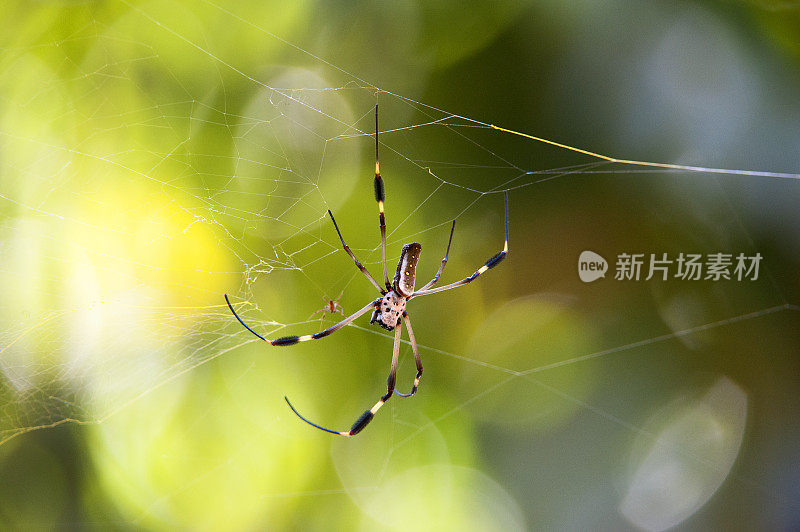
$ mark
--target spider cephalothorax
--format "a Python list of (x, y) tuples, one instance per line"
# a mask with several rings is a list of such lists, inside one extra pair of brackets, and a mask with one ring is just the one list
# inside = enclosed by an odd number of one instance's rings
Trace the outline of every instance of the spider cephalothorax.
[[(343, 239), (332, 213), (328, 211), (344, 250), (351, 258), (357, 267), (379, 292), (381, 296), (338, 323), (320, 332), (298, 336), (287, 336), (269, 340), (251, 329), (236, 313), (226, 294), (225, 299), (234, 316), (245, 328), (258, 337), (274, 346), (286, 346), (306, 341), (321, 339), (342, 328), (372, 310), (371, 323), (376, 323), (386, 329), (395, 331), (392, 358), (387, 385), (387, 391), (373, 407), (363, 413), (348, 431), (335, 431), (311, 422), (300, 414), (285, 397), (286, 401), (295, 414), (308, 424), (327, 432), (344, 436), (354, 436), (364, 429), (384, 403), (395, 393), (403, 397), (413, 396), (417, 391), (423, 370), (422, 363), (406, 307), (407, 302), (413, 298), (449, 290), (470, 283), (478, 277), (501, 262), (508, 252), (508, 196), (505, 192), (505, 243), (503, 249), (488, 260), (471, 275), (458, 281), (440, 287), (432, 288), (438, 281), (447, 262), (455, 224), (453, 220), (446, 252), (439, 268), (433, 279), (419, 289), (415, 290), (416, 269), (421, 249), (420, 243), (408, 243), (403, 247), (393, 282), (389, 282), (386, 255), (386, 230), (384, 210), (384, 187), (378, 164), (378, 130), (376, 105), (375, 112), (375, 135), (376, 157), (374, 189), (378, 206), (381, 237), (382, 264), (384, 283), (383, 288), (358, 260)], [(402, 328), (401, 320), (405, 325), (415, 360), (417, 371), (410, 393), (404, 394), (395, 389)], [(330, 301), (330, 312), (334, 312), (336, 308)]]
[(371, 318), (370, 323), (376, 323), (385, 329), (390, 331), (399, 325), (405, 312), (407, 298), (399, 295), (393, 290), (385, 294), (377, 304)]

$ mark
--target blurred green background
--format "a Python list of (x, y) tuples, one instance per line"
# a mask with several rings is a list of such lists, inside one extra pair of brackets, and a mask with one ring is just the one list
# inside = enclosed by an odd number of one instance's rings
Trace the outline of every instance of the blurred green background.
[[(5, 31), (0, 36), (0, 521), (2, 528), (479, 530), (792, 529), (800, 527), (800, 384), (798, 319), (800, 248), (800, 6), (782, 1), (630, 2), (198, 2), (2, 2)], [(380, 104), (381, 168), (386, 183), (391, 271), (405, 242), (423, 243), (418, 286), (434, 275), (446, 246), (450, 220), (458, 220), (444, 283), (467, 276), (502, 246), (503, 190), (510, 190), (511, 253), (504, 263), (467, 287), (409, 303), (426, 373), (414, 399), (393, 398), (358, 438), (335, 438), (301, 423), (284, 404), (284, 394), (311, 420), (344, 430), (385, 391), (392, 337), (363, 318), (327, 339), (282, 349), (266, 347), (236, 323), (222, 300), (226, 292), (250, 325), (270, 337), (317, 332), (337, 317), (311, 313), (335, 297), (348, 314), (370, 301), (375, 292), (344, 253), (325, 212), (331, 208), (347, 241), (376, 277), (380, 276), (377, 217), (372, 190), (372, 109)], [(614, 280), (614, 260), (620, 253), (720, 253), (764, 256), (757, 281)], [(734, 170), (722, 173), (617, 164), (489, 128), (490, 124), (619, 158)], [(611, 262), (607, 278), (585, 285), (577, 276), (577, 257), (588, 249)], [(415, 374), (410, 347), (402, 345), (398, 388), (407, 393)]]

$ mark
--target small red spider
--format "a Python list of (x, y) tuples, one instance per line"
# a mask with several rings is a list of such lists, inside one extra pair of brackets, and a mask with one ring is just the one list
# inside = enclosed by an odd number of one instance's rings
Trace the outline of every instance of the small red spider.
[(309, 320), (317, 314), (322, 313), (323, 320), (326, 312), (332, 314), (338, 312), (344, 316), (345, 314), (339, 302), (343, 294), (343, 290), (337, 298), (329, 300), (324, 298), (322, 299), (327, 302), (323, 307), (319, 309), (314, 312), (309, 316)]

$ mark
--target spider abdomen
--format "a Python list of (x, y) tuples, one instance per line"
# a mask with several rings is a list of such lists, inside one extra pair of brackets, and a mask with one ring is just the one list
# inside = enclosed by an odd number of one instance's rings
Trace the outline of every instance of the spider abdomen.
[(406, 298), (392, 290), (382, 297), (376, 306), (371, 318), (370, 323), (377, 323), (382, 327), (388, 330), (392, 330), (401, 322), (406, 306)]
[(402, 296), (407, 297), (411, 296), (414, 292), (417, 265), (420, 256), (421, 246), (419, 243), (415, 243), (406, 244), (401, 251), (401, 255), (393, 281), (392, 288)]

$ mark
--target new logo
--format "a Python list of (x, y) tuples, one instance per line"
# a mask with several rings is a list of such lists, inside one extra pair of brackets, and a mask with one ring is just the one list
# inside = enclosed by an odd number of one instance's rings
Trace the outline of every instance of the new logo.
[(588, 250), (581, 252), (578, 261), (578, 273), (581, 280), (586, 283), (592, 282), (600, 278), (604, 278), (608, 268), (608, 263), (603, 257), (596, 253)]

